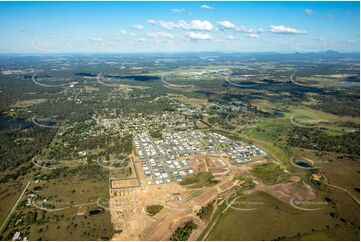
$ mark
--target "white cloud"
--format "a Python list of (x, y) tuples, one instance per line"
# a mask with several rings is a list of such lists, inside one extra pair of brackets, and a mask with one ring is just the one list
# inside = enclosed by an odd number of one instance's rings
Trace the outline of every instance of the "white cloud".
[(236, 27), (236, 25), (231, 22), (226, 20), (222, 20), (222, 21), (217, 22), (217, 24), (226, 29), (235, 29)]
[(229, 35), (225, 38), (228, 40), (234, 40), (236, 38), (234, 36), (230, 35)]
[(191, 29), (194, 30), (206, 30), (210, 31), (214, 29), (214, 27), (209, 21), (203, 20), (205, 21), (199, 20), (192, 20), (191, 23)]
[(104, 43), (104, 42), (103, 38), (92, 37), (88, 39), (89, 42), (96, 43)]
[(172, 43), (174, 38), (174, 36), (172, 34), (163, 32), (154, 32), (156, 33), (152, 33), (148, 34), (148, 38), (149, 37), (155, 41), (156, 42), (165, 42)]
[(198, 30), (209, 31), (214, 30), (214, 26), (209, 21), (205, 20), (193, 20), (189, 23), (183, 20), (176, 22), (169, 21), (167, 22), (163, 21), (159, 21), (160, 27), (161, 27), (167, 30), (179, 29), (190, 30)]
[(305, 34), (308, 32), (304, 30), (298, 30), (294, 28), (289, 27), (281, 25), (271, 25), (269, 31), (273, 33), (280, 34)]
[(253, 38), (260, 38), (259, 32), (260, 33), (262, 33), (264, 30), (261, 28), (256, 29), (248, 28), (247, 27), (242, 25), (243, 26), (236, 27), (236, 25), (231, 22), (226, 20), (222, 20), (222, 21), (217, 22), (220, 26), (226, 29), (230, 29), (235, 30), (242, 33), (247, 34), (248, 37)]
[(136, 24), (132, 26), (133, 29), (138, 30), (142, 30), (143, 28), (143, 26), (139, 24)]
[(157, 21), (153, 19), (150, 19), (146, 22), (149, 24), (153, 25), (157, 24)]
[(194, 32), (187, 32), (183, 35), (187, 38), (191, 40), (211, 40), (213, 39), (210, 35), (206, 33)]
[(125, 30), (121, 30), (120, 33), (123, 34), (127, 34), (127, 31)]
[(146, 43), (147, 41), (147, 39), (143, 37), (140, 37), (136, 39), (136, 42), (139, 43)]
[(238, 31), (242, 33), (253, 34), (257, 34), (263, 32), (263, 29), (261, 28), (256, 29), (248, 28), (245, 26), (241, 26), (237, 28), (237, 32)]
[(172, 9), (172, 12), (175, 13), (180, 13), (185, 11), (185, 9), (183, 8), (176, 8)]
[(214, 8), (206, 4), (204, 4), (200, 6), (202, 7), (200, 8), (207, 9), (212, 9)]
[(310, 15), (314, 14), (314, 11), (311, 9), (306, 9), (304, 10), (305, 14)]
[(247, 36), (251, 38), (260, 39), (261, 38), (259, 34), (253, 33), (248, 33)]
[(159, 21), (160, 27), (167, 30), (171, 30), (177, 28), (178, 28), (178, 24), (171, 21)]

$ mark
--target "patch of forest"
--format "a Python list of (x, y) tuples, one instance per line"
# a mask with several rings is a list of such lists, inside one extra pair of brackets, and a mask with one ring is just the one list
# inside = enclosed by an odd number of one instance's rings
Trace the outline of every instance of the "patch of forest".
[(0, 132), (0, 172), (8, 168), (14, 168), (25, 162), (29, 160), (40, 152), (44, 147), (48, 146), (52, 140), (56, 132), (56, 129), (45, 129), (37, 126), (33, 126), (25, 129), (15, 130), (10, 129)]
[(359, 97), (353, 96), (349, 96), (339, 93), (341, 94), (335, 95), (318, 96), (319, 101), (318, 103), (311, 106), (311, 108), (312, 108), (336, 115), (347, 116), (358, 117), (360, 114), (360, 108)]
[(141, 75), (136, 75), (132, 76), (126, 75), (125, 76), (121, 75), (106, 75), (105, 77), (120, 79), (125, 79), (144, 82), (147, 81), (153, 81), (161, 79), (157, 76)]
[(307, 149), (312, 149), (321, 151), (325, 151), (341, 153), (352, 155), (359, 158), (360, 135), (359, 131), (355, 132), (352, 132), (337, 136), (332, 136), (328, 135), (320, 130), (316, 128), (312, 129), (307, 129), (296, 127), (291, 129), (289, 135), (288, 144), (295, 147), (299, 147)]

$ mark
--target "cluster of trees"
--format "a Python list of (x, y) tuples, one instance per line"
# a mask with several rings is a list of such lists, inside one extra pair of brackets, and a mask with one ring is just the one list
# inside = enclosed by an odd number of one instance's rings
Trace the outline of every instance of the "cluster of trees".
[(327, 134), (316, 128), (312, 129), (306, 129), (297, 127), (292, 129), (291, 128), (288, 140), (288, 144), (292, 146), (299, 147), (307, 149), (313, 149), (321, 151), (325, 151), (341, 153), (356, 156), (354, 157), (359, 157), (360, 153), (359, 149), (360, 145), (360, 131), (347, 133), (342, 135), (334, 136), (327, 135)]
[(207, 120), (209, 124), (211, 124), (213, 126), (218, 126), (223, 129), (228, 129), (230, 130), (234, 128), (233, 126), (228, 123), (227, 123), (225, 118), (220, 116), (215, 116), (211, 117)]
[(33, 165), (31, 162), (28, 162), (14, 170), (11, 171), (11, 173), (9, 173), (3, 176), (1, 176), (0, 181), (0, 183), (5, 183), (9, 181), (10, 179), (15, 180), (20, 176), (21, 176), (25, 175), (28, 171)]
[[(108, 178), (109, 176), (108, 171), (97, 164), (85, 164), (87, 165), (82, 165), (70, 168), (67, 169), (65, 173), (60, 173), (65, 177), (70, 176), (75, 176), (79, 175), (87, 179), (92, 180), (103, 180)], [(56, 169), (52, 171), (56, 171), (58, 169)]]
[(162, 137), (162, 132), (160, 131), (150, 131), (149, 133), (152, 138), (161, 139)]
[(249, 177), (239, 176), (240, 177), (236, 178), (242, 182), (241, 187), (241, 188), (245, 190), (249, 190), (254, 188), (256, 184), (253, 182), (252, 178)]
[(201, 218), (202, 219), (206, 219), (211, 215), (214, 205), (213, 206), (214, 202), (215, 201), (210, 202), (205, 206), (200, 209), (197, 214), (197, 216)]
[(189, 220), (184, 226), (177, 228), (177, 229), (174, 233), (170, 239), (170, 240), (175, 241), (187, 241), (192, 231), (192, 230), (197, 228), (197, 225), (191, 220)]

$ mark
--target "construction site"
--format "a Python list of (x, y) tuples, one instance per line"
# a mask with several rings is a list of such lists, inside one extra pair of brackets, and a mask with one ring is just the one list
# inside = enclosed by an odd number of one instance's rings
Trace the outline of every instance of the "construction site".
[[(176, 182), (172, 182), (158, 185), (152, 184), (148, 184), (145, 174), (142, 170), (142, 162), (138, 159), (134, 159), (137, 172), (136, 176), (139, 180), (139, 186), (130, 187), (136, 178), (123, 179), (120, 181), (110, 181), (113, 183), (110, 189), (110, 193), (109, 208), (116, 233), (113, 238), (115, 240), (168, 240), (177, 228), (186, 222), (191, 219), (197, 225), (197, 229), (193, 231), (190, 239), (195, 240), (202, 232), (207, 225), (196, 215), (199, 210), (210, 202), (218, 198), (225, 198), (233, 192), (237, 190), (240, 182), (233, 179), (232, 169), (230, 163), (224, 158), (219, 158), (227, 167), (221, 167), (222, 163), (216, 163), (221, 165), (217, 169), (223, 169), (229, 173), (216, 178), (218, 182), (217, 185), (211, 187), (191, 188), (183, 186)], [(153, 217), (149, 216), (146, 210), (147, 206), (153, 205), (162, 205), (164, 208)], [(199, 162), (203, 162), (203, 158), (198, 158)], [(198, 170), (195, 166), (192, 160), (194, 168)], [(211, 170), (215, 164), (212, 164)]]
[[(199, 154), (187, 159), (187, 163), (191, 166), (195, 174), (207, 172), (212, 174), (217, 184), (210, 186), (205, 185), (196, 187), (191, 185), (182, 185), (175, 181), (163, 184), (149, 184), (146, 175), (143, 170), (142, 162), (138, 157), (134, 156), (135, 173), (129, 179), (112, 180), (110, 188), (110, 201), (103, 204), (105, 209), (109, 209), (115, 232), (112, 240), (169, 240), (177, 229), (186, 223), (191, 220), (196, 226), (192, 231), (189, 240), (197, 240), (209, 225), (209, 221), (202, 220), (197, 214), (200, 210), (212, 202), (216, 202), (212, 212), (212, 216), (219, 205), (226, 200), (233, 194), (238, 191), (242, 183), (237, 177), (242, 174), (252, 178), (256, 185), (254, 191), (261, 190), (268, 192), (276, 197), (280, 196), (280, 199), (286, 201), (289, 197), (286, 193), (290, 190), (294, 190), (293, 184), (300, 180), (294, 177), (282, 186), (275, 188), (272, 186), (269, 187), (253, 176), (250, 171), (253, 167), (267, 163), (266, 159), (240, 165), (236, 164), (227, 155), (201, 155)], [(299, 199), (313, 199), (314, 197), (311, 192), (299, 188), (300, 192)], [(152, 217), (147, 211), (147, 206), (160, 206), (163, 208)], [(281, 188), (285, 188), (284, 193)]]

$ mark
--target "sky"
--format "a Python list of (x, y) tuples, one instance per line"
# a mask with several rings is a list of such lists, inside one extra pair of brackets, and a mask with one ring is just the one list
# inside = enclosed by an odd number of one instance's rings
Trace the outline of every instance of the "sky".
[(211, 2), (0, 2), (0, 53), (117, 53), (142, 52), (222, 51), (243, 52), (307, 52), (331, 50), (348, 52), (353, 51), (359, 52), (360, 40), (360, 9), (359, 2)]

